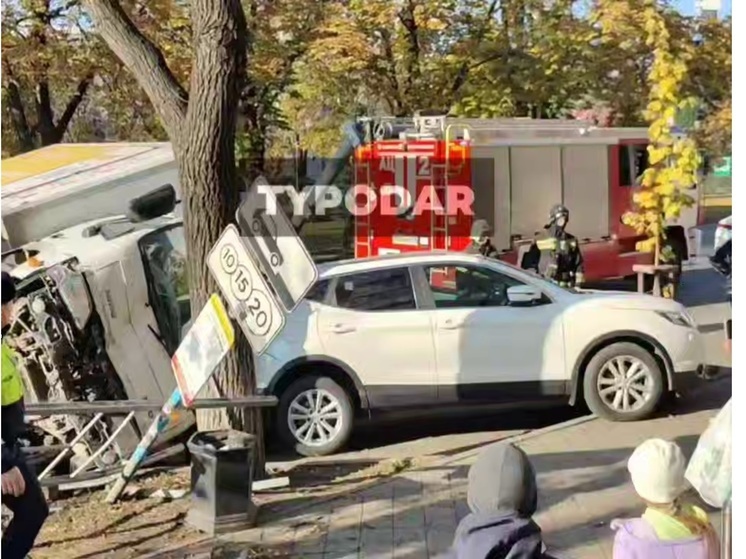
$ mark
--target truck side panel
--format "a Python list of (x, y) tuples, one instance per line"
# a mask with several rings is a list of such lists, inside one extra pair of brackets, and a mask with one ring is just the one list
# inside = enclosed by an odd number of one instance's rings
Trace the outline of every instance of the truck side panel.
[(508, 147), (472, 147), (472, 182), (475, 194), (475, 219), (486, 219), (493, 229), (495, 246), (499, 250), (508, 250), (511, 246), (511, 197), (510, 174), (510, 152)]
[(511, 187), (511, 227), (513, 235), (519, 235), (525, 239), (530, 239), (542, 231), (547, 221), (547, 214), (550, 207), (562, 200), (562, 191), (561, 148), (545, 146), (537, 147), (514, 147), (510, 149)]
[(569, 229), (577, 238), (597, 240), (609, 236), (608, 146), (579, 145), (562, 147), (562, 164), (563, 198), (562, 203), (570, 209), (571, 215)]
[[(177, 190), (177, 199), (180, 195), (178, 172), (175, 161), (159, 168), (121, 177), (120, 179), (104, 183), (95, 187), (86, 189), (55, 200), (34, 204), (2, 216), (3, 226), (7, 229), (10, 247), (18, 247), (29, 242), (41, 239), (64, 229), (89, 221), (114, 215), (120, 215), (126, 211), (129, 200), (169, 183)], [(47, 188), (55, 188), (54, 184), (43, 186)]]

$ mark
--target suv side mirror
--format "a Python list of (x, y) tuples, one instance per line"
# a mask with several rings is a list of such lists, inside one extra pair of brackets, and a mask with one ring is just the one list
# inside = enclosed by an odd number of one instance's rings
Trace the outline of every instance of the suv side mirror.
[(167, 184), (152, 191), (130, 200), (127, 216), (133, 223), (137, 223), (146, 221), (160, 217), (169, 213), (173, 212), (176, 205), (176, 193), (173, 185)]
[(522, 285), (520, 286), (512, 286), (507, 289), (507, 294), (508, 300), (511, 305), (529, 304), (541, 300), (542, 294), (540, 290), (530, 285)]

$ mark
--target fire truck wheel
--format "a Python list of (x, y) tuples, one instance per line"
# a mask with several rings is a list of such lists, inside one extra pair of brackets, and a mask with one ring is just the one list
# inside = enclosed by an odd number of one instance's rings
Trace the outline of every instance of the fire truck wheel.
[(594, 355), (586, 367), (583, 384), (586, 403), (592, 412), (598, 416), (611, 421), (637, 421), (648, 417), (654, 413), (661, 401), (664, 391), (664, 377), (659, 364), (653, 355), (641, 346), (628, 342), (618, 342), (603, 348)]
[(304, 375), (292, 383), (280, 396), (276, 424), (278, 434), (284, 442), (302, 456), (322, 456), (335, 453), (346, 444), (352, 432), (354, 416), (351, 398), (343, 388), (332, 379), (326, 376)]

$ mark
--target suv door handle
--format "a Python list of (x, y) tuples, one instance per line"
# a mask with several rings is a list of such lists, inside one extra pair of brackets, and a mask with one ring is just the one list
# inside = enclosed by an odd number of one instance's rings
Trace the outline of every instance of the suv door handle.
[(452, 319), (445, 319), (441, 325), (441, 328), (444, 329), (453, 330), (461, 328), (463, 326), (463, 322), (459, 321), (456, 321)]
[(331, 326), (332, 333), (341, 334), (353, 332), (357, 329), (354, 326), (342, 324), (335, 324)]

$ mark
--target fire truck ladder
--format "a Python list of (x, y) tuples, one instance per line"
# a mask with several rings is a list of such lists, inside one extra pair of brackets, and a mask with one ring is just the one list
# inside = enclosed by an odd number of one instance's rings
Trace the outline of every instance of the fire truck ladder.
[[(434, 198), (441, 201), (443, 205), (444, 216), (434, 212), (431, 222), (431, 248), (435, 250), (440, 249), (446, 249), (450, 248), (448, 194), (449, 182), (449, 177), (454, 171), (451, 166), (450, 153), (451, 131), (454, 125), (444, 126), (445, 122), (444, 118), (440, 121), (441, 127), (441, 135), (445, 141), (445, 162), (432, 165), (433, 172), (432, 193)], [(459, 128), (464, 130), (465, 135), (468, 135), (469, 125), (460, 125)], [(459, 173), (465, 162), (461, 159), (459, 168), (454, 173)], [(442, 238), (442, 247), (438, 241)]]
[[(447, 249), (450, 243), (448, 236), (447, 197), (447, 185), (448, 165), (447, 161), (443, 163), (430, 163), (431, 193), (431, 198), (443, 201), (445, 215), (440, 215), (433, 213), (430, 223), (430, 246), (432, 250)], [(408, 140), (438, 140), (443, 137), (443, 132), (445, 125), (445, 117), (441, 116), (414, 117), (414, 130), (407, 130), (400, 133), (399, 137), (404, 142), (405, 148)]]
[[(354, 252), (356, 258), (367, 257), (372, 256), (372, 236), (370, 211), (363, 215), (353, 216), (355, 233), (354, 238)], [(366, 178), (365, 182), (366, 186), (371, 187), (371, 156), (364, 161)]]
[(448, 173), (447, 168), (448, 164), (447, 161), (443, 164), (438, 164), (432, 170), (431, 193), (433, 199), (439, 200), (443, 203), (444, 214), (441, 215), (437, 212), (433, 212), (431, 220), (431, 249), (436, 250), (448, 249), (450, 245), (450, 241), (448, 233), (448, 198), (447, 194), (448, 184)]

